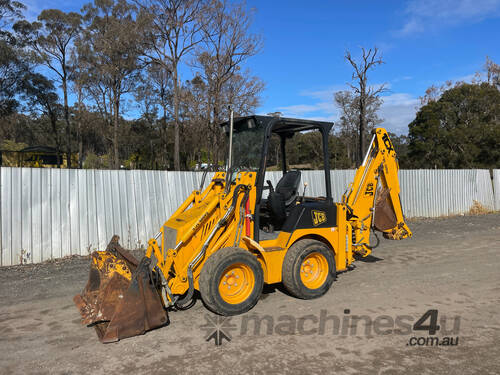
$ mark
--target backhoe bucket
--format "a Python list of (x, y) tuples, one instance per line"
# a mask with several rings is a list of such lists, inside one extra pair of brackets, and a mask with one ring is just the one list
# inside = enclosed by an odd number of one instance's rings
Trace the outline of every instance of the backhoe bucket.
[(101, 342), (107, 343), (142, 334), (149, 330), (168, 324), (168, 315), (162, 304), (153, 282), (150, 267), (150, 258), (144, 257), (139, 264), (131, 253), (120, 247), (115, 236), (106, 251), (96, 251), (91, 254), (91, 266), (89, 280), (83, 292), (74, 297), (74, 301), (82, 316), (82, 324), (94, 327)]
[(383, 232), (391, 229), (397, 226), (397, 218), (393, 207), (391, 202), (389, 198), (389, 194), (390, 190), (386, 188), (381, 190), (377, 196), (377, 200), (375, 206), (375, 214), (374, 225), (377, 230)]

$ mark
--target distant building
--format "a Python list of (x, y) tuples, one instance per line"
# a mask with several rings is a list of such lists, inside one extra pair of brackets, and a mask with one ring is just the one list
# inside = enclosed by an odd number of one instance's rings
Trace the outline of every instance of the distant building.
[[(30, 146), (18, 151), (10, 151), (0, 150), (0, 166), (7, 167), (22, 167), (45, 168), (67, 168), (66, 155), (65, 153), (60, 153), (58, 157), (57, 151), (55, 148), (46, 146)], [(78, 167), (78, 154), (74, 153), (71, 157), (71, 163), (73, 167)]]

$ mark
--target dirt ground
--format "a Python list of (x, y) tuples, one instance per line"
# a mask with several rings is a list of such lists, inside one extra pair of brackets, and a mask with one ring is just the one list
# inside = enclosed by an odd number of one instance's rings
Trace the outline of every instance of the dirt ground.
[[(164, 373), (168, 374), (265, 373), (367, 373), (372, 374), (419, 373), (499, 374), (500, 368), (500, 214), (410, 221), (414, 235), (412, 239), (398, 242), (383, 239), (371, 257), (364, 261), (356, 261), (356, 269), (339, 274), (331, 290), (322, 298), (306, 301), (294, 299), (277, 288), (268, 288), (256, 307), (247, 314), (223, 322), (222, 330), (231, 340), (223, 340), (220, 346), (205, 339), (211, 332), (207, 319), (213, 319), (200, 301), (188, 311), (170, 313), (171, 324), (141, 336), (106, 345), (99, 343), (93, 329), (80, 325), (79, 314), (71, 298), (81, 291), (88, 277), (88, 259), (76, 258), (46, 264), (0, 268), (0, 374), (65, 374)], [(458, 338), (457, 346), (428, 346), (429, 331), (412, 330), (413, 324), (429, 309), (436, 309), (440, 328), (433, 336), (445, 343), (445, 337)], [(261, 320), (260, 332), (254, 332), (255, 322)], [(342, 324), (335, 330), (335, 318)], [(430, 318), (421, 325), (429, 325)]]

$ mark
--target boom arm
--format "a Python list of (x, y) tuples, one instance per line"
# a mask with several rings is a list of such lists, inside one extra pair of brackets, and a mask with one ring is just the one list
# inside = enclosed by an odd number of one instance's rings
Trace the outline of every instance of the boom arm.
[(398, 240), (411, 237), (412, 233), (405, 222), (400, 199), (400, 187), (398, 177), (399, 166), (394, 148), (386, 130), (382, 128), (376, 128), (373, 132), (373, 136), (368, 150), (361, 166), (357, 169), (354, 180), (342, 200), (347, 206), (349, 213), (348, 218), (353, 230), (353, 250), (365, 256), (371, 253), (371, 246), (369, 240), (370, 233), (372, 228), (384, 233), (384, 237), (391, 239)]

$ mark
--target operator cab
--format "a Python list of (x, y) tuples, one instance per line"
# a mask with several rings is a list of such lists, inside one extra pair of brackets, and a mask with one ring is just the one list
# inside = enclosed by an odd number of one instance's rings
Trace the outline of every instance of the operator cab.
[[(328, 136), (334, 123), (267, 116), (248, 116), (234, 119), (233, 126), (232, 165), (230, 173), (234, 175), (239, 171), (257, 171), (257, 193), (254, 220), (254, 237), (256, 241), (276, 238), (280, 231), (292, 232), (296, 229), (336, 226), (336, 208), (332, 201), (330, 175), (328, 145)], [(322, 169), (324, 173), (324, 186), (315, 186), (305, 185), (306, 180), (299, 169)], [(299, 146), (303, 152), (305, 146), (310, 148), (306, 153), (311, 160), (298, 160), (296, 151)], [(325, 193), (317, 197), (305, 196), (312, 191), (320, 191)], [(229, 134), (229, 123), (223, 123), (223, 129)], [(313, 211), (321, 213), (320, 217), (315, 220)]]

